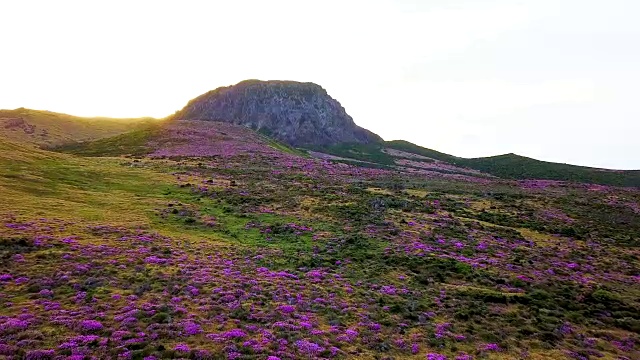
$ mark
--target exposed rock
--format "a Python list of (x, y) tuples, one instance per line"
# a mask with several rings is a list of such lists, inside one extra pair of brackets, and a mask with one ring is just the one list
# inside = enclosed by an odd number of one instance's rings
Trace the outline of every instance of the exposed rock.
[(173, 115), (172, 119), (212, 120), (229, 122), (247, 126), (293, 146), (307, 146), (330, 145), (341, 143), (369, 143), (383, 141), (379, 136), (356, 125), (339, 102), (328, 95), (325, 89), (314, 83), (303, 83), (291, 81), (270, 81), (246, 80), (232, 86), (219, 88), (206, 93), (190, 101), (184, 108)]
[(13, 130), (17, 129), (21, 129), (27, 134), (34, 134), (36, 126), (28, 123), (22, 118), (5, 118), (1, 119), (4, 123), (4, 128)]
[(5, 121), (4, 122), (4, 128), (10, 129), (11, 128), (21, 128), (25, 126), (25, 122), (24, 119), (20, 118), (5, 118), (1, 120)]

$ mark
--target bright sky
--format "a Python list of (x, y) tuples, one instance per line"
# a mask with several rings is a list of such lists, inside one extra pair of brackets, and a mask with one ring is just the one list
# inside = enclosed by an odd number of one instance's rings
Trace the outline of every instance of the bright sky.
[(189, 99), (209, 90), (251, 78), (309, 81), (322, 85), (358, 123), (387, 139), (403, 139), (457, 156), (478, 157), (511, 152), (544, 160), (613, 168), (640, 169), (640, 20), (640, 0), (317, 0), (134, 1), (0, 0), (0, 108), (30, 107), (85, 116), (164, 117), (183, 107)]

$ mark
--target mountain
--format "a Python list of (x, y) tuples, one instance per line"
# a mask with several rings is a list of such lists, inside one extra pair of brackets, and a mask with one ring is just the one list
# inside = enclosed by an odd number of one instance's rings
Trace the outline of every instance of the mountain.
[(109, 137), (127, 132), (142, 126), (158, 121), (152, 118), (130, 118), (80, 117), (47, 111), (19, 108), (14, 110), (0, 110), (0, 137), (15, 141), (43, 146), (55, 146), (63, 144), (93, 140)]
[(232, 86), (217, 88), (190, 101), (184, 108), (173, 115), (171, 119), (194, 120), (218, 120), (246, 126), (293, 146), (323, 146), (344, 143), (354, 143), (367, 144), (383, 141), (379, 136), (356, 125), (338, 101), (329, 96), (325, 89), (316, 84), (290, 81), (270, 81), (246, 80)]
[[(255, 141), (256, 137), (250, 128), (258, 128), (261, 140), (276, 148), (300, 152), (285, 145), (281, 142), (307, 149), (312, 156), (366, 167), (387, 168), (407, 172), (418, 172), (424, 174), (454, 174), (481, 178), (492, 177), (519, 180), (535, 179), (552, 180), (630, 187), (640, 187), (640, 170), (609, 170), (542, 161), (514, 154), (509, 154), (480, 158), (462, 158), (422, 147), (403, 140), (384, 141), (374, 134), (356, 125), (340, 106), (344, 118), (330, 120), (354, 131), (339, 131), (337, 125), (326, 131), (316, 129), (315, 122), (304, 120), (296, 132), (290, 132), (291, 121), (236, 124), (247, 131), (242, 132), (248, 141)], [(293, 89), (306, 89), (313, 93), (311, 102), (339, 104), (328, 96), (322, 88), (314, 84), (279, 81), (245, 81), (235, 86), (213, 90), (217, 95), (204, 95), (194, 100), (184, 109), (178, 112), (168, 121), (146, 118), (119, 119), (99, 117), (87, 118), (46, 111), (21, 108), (13, 110), (0, 110), (0, 137), (14, 142), (30, 144), (48, 148), (59, 147), (65, 151), (91, 156), (128, 154), (135, 155), (146, 155), (150, 148), (147, 143), (162, 133), (165, 138), (169, 128), (193, 125), (188, 121), (180, 121), (175, 118), (189, 117), (189, 109), (201, 109), (207, 102), (206, 98), (212, 98), (213, 104), (224, 104), (223, 98), (229, 98), (231, 102), (242, 109), (235, 101), (243, 96), (236, 96), (239, 88), (247, 87), (247, 94), (260, 94), (244, 96), (249, 108), (265, 109), (264, 104), (277, 104), (268, 108), (276, 112), (285, 94), (292, 94)], [(300, 114), (304, 112), (284, 109), (281, 115), (273, 118), (283, 119), (292, 114)], [(201, 147), (217, 146), (213, 141), (201, 143)], [(291, 98), (298, 98), (304, 91), (300, 90)], [(319, 112), (314, 115), (322, 114), (327, 121), (328, 112)], [(324, 133), (326, 137), (310, 135), (318, 132)], [(265, 97), (262, 101), (255, 102), (259, 96)], [(202, 121), (206, 123), (218, 123), (218, 121)], [(231, 125), (236, 122), (221, 121)], [(265, 118), (262, 114), (254, 118)], [(272, 141), (264, 134), (270, 134)], [(211, 124), (214, 129), (220, 126)]]
[(206, 93), (192, 100), (182, 109), (169, 118), (176, 120), (209, 120), (226, 122), (245, 126), (290, 145), (311, 150), (314, 156), (371, 167), (391, 167), (405, 171), (431, 171), (492, 176), (510, 179), (540, 179), (591, 183), (620, 186), (640, 186), (640, 171), (624, 171), (601, 169), (542, 161), (513, 154), (509, 154), (480, 158), (463, 158), (424, 148), (406, 141), (384, 141), (377, 135), (356, 125), (337, 100), (333, 98), (318, 84), (289, 81), (270, 81), (246, 80), (232, 86), (221, 87)]

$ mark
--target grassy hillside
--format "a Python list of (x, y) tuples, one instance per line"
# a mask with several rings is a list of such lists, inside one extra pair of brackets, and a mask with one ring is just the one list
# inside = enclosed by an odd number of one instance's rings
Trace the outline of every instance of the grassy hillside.
[[(507, 179), (545, 179), (619, 186), (627, 186), (640, 187), (640, 171), (615, 171), (541, 161), (513, 154), (471, 159), (458, 157), (421, 147), (406, 141), (397, 140), (376, 144), (363, 145), (357, 144), (344, 144), (328, 147), (310, 149), (345, 158), (338, 161), (370, 168), (399, 168), (425, 172), (438, 172), (474, 175), (470, 170)], [(124, 119), (100, 118), (85, 118), (45, 111), (20, 108), (15, 110), (0, 110), (0, 138), (47, 147), (57, 147), (64, 151), (81, 155), (119, 155), (126, 153), (133, 155), (142, 155), (148, 151), (146, 142), (150, 137), (161, 132), (164, 121), (148, 118)], [(290, 153), (305, 156), (303, 152), (276, 142), (262, 135), (252, 134), (252, 138), (261, 143), (269, 143), (272, 148)], [(408, 159), (406, 155), (398, 155), (397, 151), (421, 156)], [(389, 149), (397, 150), (390, 154)]]
[[(0, 218), (19, 217), (50, 219), (55, 218), (77, 224), (85, 224), (109, 222), (116, 224), (125, 224), (138, 226), (149, 225), (148, 216), (164, 190), (163, 184), (171, 181), (170, 176), (121, 166), (121, 161), (117, 159), (87, 159), (41, 150), (25, 145), (0, 139), (0, 190), (2, 194), (0, 201)], [(0, 234), (0, 252), (7, 251), (8, 239)]]
[(452, 163), (454, 164), (461, 159), (460, 158), (430, 149), (424, 148), (404, 140), (395, 140), (391, 141), (388, 141), (384, 143), (386, 147), (420, 155), (437, 160)]
[(627, 171), (609, 170), (542, 161), (513, 154), (506, 154), (504, 155), (483, 158), (467, 159), (458, 159), (456, 163), (504, 178), (517, 179), (543, 179), (569, 181), (619, 186), (629, 186), (640, 187), (640, 170)]
[[(225, 124), (178, 122), (163, 126), (162, 131), (135, 132), (86, 144), (75, 153), (92, 157), (55, 153), (0, 138), (0, 357), (35, 359), (65, 358), (74, 355), (99, 358), (161, 359), (465, 359), (634, 359), (640, 357), (640, 192), (603, 186), (596, 189), (543, 182), (534, 186), (485, 178), (482, 184), (452, 175), (432, 179), (416, 174), (335, 164), (283, 151), (249, 130)], [(143, 148), (136, 159), (112, 156), (133, 153)]]
[(384, 165), (394, 165), (394, 158), (383, 152), (384, 146), (381, 144), (377, 144), (343, 144), (321, 147), (310, 147), (311, 150), (317, 151), (345, 158)]
[(102, 156), (118, 156), (123, 155), (140, 156), (149, 153), (151, 150), (147, 143), (155, 136), (158, 136), (162, 131), (163, 127), (163, 123), (155, 123), (142, 125), (135, 129), (118, 135), (92, 141), (78, 142), (66, 144), (50, 148), (53, 150), (78, 155), (91, 157)]
[(54, 146), (69, 143), (87, 141), (114, 136), (158, 121), (152, 118), (127, 118), (119, 119), (98, 117), (92, 118), (79, 117), (46, 111), (19, 108), (14, 110), (0, 110), (0, 137), (23, 143), (28, 143), (40, 146)]
[[(134, 130), (112, 137), (80, 143), (67, 144), (52, 148), (56, 151), (85, 156), (118, 156), (122, 155), (139, 156), (156, 153), (157, 156), (186, 156), (197, 156), (218, 154), (222, 156), (240, 149), (247, 152), (268, 150), (273, 153), (281, 153), (304, 157), (308, 157), (307, 153), (278, 142), (264, 135), (245, 127), (221, 122), (210, 121), (176, 120), (168, 120), (139, 126)], [(156, 152), (160, 149), (167, 150), (172, 149), (178, 152), (169, 151), (161, 154)]]
[[(426, 167), (434, 171), (441, 171), (464, 172), (464, 168), (475, 170), (505, 179), (538, 179), (555, 180), (618, 186), (640, 187), (640, 170), (627, 171), (608, 170), (542, 161), (513, 154), (481, 158), (463, 158), (450, 155), (426, 148), (404, 141), (388, 141), (382, 144), (367, 145), (347, 144), (315, 149), (330, 154), (362, 161), (372, 162), (387, 166), (397, 165), (411, 154), (417, 155), (408, 166), (417, 168)], [(408, 153), (398, 155), (389, 153), (389, 148)], [(448, 168), (441, 165), (451, 164), (460, 169)]]

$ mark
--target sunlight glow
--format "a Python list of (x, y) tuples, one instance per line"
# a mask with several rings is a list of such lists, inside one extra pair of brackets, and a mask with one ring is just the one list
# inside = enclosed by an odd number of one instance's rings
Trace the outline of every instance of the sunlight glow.
[(631, 45), (637, 43), (640, 27), (634, 16), (640, 12), (639, 2), (619, 0), (606, 1), (570, 0), (507, 1), (327, 0), (316, 2), (286, 0), (190, 1), (26, 1), (1, 1), (0, 108), (30, 107), (84, 116), (137, 117), (170, 115), (200, 93), (247, 79), (280, 79), (317, 82), (342, 103), (357, 123), (388, 139), (402, 138), (430, 148), (462, 156), (483, 156), (511, 152), (552, 161), (621, 168), (640, 168), (639, 110), (632, 95), (640, 91), (640, 48)]

